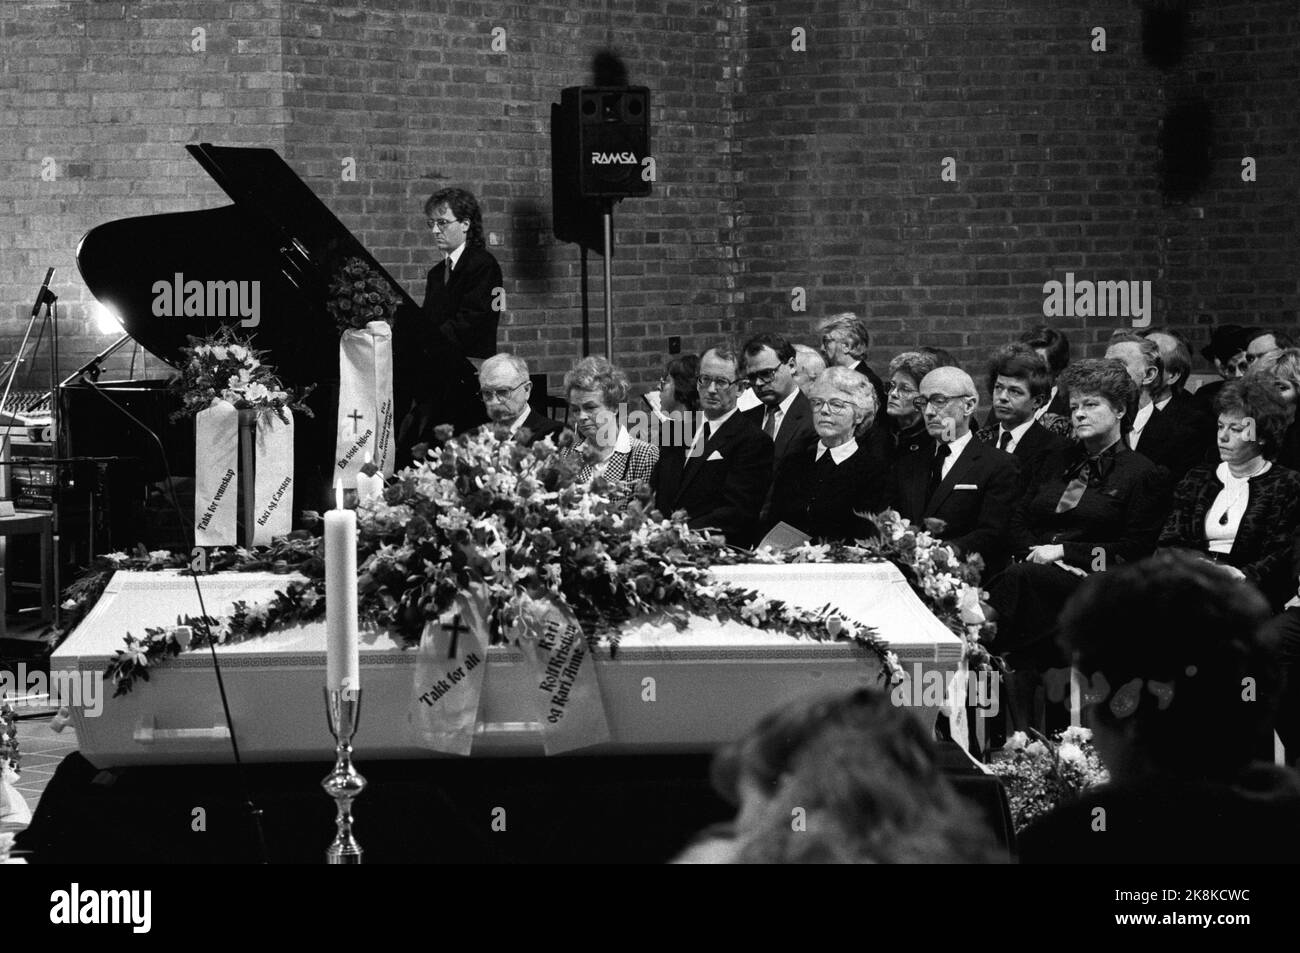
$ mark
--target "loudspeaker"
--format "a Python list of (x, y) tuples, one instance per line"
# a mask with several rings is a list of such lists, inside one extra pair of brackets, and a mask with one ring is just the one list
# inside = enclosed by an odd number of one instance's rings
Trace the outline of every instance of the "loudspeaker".
[(650, 195), (650, 178), (643, 174), (650, 149), (649, 90), (645, 87), (570, 87), (562, 91), (560, 109), (566, 125), (577, 133), (568, 145), (575, 150), (561, 159), (574, 164), (578, 194), (585, 198), (618, 199)]

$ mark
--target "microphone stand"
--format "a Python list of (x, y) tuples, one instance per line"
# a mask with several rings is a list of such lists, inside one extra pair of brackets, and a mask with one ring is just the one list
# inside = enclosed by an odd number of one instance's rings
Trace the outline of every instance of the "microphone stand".
[[(253, 823), (261, 863), (270, 863), (261, 817), (262, 811), (255, 804), (249, 791), (223, 678), (197, 573), (191, 563), (188, 568), (198, 597), (201, 625), (206, 634), (226, 724), (229, 731), (239, 788), (245, 809)], [(107, 394), (92, 377), (97, 378), (99, 361), (122, 345), (129, 335), (125, 336), (69, 378), (65, 385), (79, 378), (81, 382), (149, 436), (157, 446), (163, 466), (169, 499), (175, 511), (183, 531), (189, 526), (191, 552), (194, 547), (192, 520), (187, 523), (177, 497), (165, 447), (157, 433)]]

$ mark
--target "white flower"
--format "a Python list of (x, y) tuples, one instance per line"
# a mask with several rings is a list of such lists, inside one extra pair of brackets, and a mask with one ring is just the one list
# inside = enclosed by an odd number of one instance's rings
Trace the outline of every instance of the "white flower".
[(221, 361), (227, 360), (229, 355), (227, 346), (215, 346), (211, 348), (211, 354), (216, 360)]
[(240, 345), (231, 345), (229, 348), (229, 353), (232, 358), (241, 362), (246, 361), (249, 356), (248, 350), (244, 347)]
[(1007, 738), (1004, 746), (1006, 750), (1012, 751), (1016, 751), (1025, 749), (1028, 743), (1028, 737), (1026, 733), (1022, 731), (1016, 731)]
[(980, 602), (980, 590), (970, 586), (965, 586), (958, 592), (958, 609), (962, 622), (968, 624), (980, 624), (987, 621)]
[(269, 393), (266, 387), (262, 384), (254, 382), (248, 384), (244, 390), (244, 395), (245, 399), (252, 403), (260, 403), (264, 402), (268, 399)]
[(1033, 757), (1039, 757), (1044, 755), (1048, 752), (1046, 746), (1040, 741), (1035, 740), (1027, 745), (1024, 750), (1029, 755)]
[(1080, 745), (1089, 741), (1093, 738), (1091, 729), (1080, 726), (1071, 726), (1063, 731), (1061, 737), (1063, 743), (1069, 743)]
[(769, 605), (767, 601), (759, 596), (741, 606), (741, 616), (744, 621), (757, 627), (766, 621)]
[(61, 610), (68, 611), (74, 610), (78, 605), (74, 599), (70, 598), (61, 603)]
[(1086, 765), (1086, 758), (1080, 747), (1073, 743), (1069, 742), (1063, 742), (1058, 748), (1058, 754), (1060, 759), (1064, 762), (1074, 764), (1082, 767)]

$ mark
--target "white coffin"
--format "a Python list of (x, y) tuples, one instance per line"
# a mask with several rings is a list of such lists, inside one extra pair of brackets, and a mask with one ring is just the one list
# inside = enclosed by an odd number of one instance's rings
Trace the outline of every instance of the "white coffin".
[[(802, 694), (880, 685), (878, 662), (850, 644), (808, 642), (738, 624), (703, 620), (680, 634), (669, 626), (631, 625), (614, 659), (604, 649), (597, 655), (597, 670), (613, 741), (581, 753), (707, 751), (744, 733), (761, 715)], [(81, 753), (98, 766), (226, 761), (231, 749), (209, 651), (204, 649), (172, 658), (124, 697), (111, 698), (112, 685), (104, 684), (102, 710), (97, 717), (85, 707), (72, 711)], [(217, 650), (241, 754), (248, 761), (323, 760), (333, 756), (321, 697), (325, 674), (323, 621)], [(716, 576), (813, 609), (830, 602), (887, 638), (907, 672), (955, 669), (962, 652), (961, 642), (925, 608), (893, 565), (720, 566)], [(177, 572), (118, 572), (96, 606), (51, 657), (53, 670), (102, 672), (129, 630), (139, 637), (146, 626), (174, 624), (179, 614), (200, 614), (193, 580)], [(414, 742), (407, 723), (417, 653), (399, 649), (386, 632), (362, 633), (361, 667), (362, 715), (355, 746), (365, 759), (435, 757)], [(490, 650), (473, 756), (542, 754), (541, 737), (520, 652), (493, 646)], [(235, 600), (261, 601), (292, 579), (283, 575), (227, 573), (201, 579), (207, 612), (224, 616)], [(654, 678), (655, 701), (643, 701), (643, 678)]]

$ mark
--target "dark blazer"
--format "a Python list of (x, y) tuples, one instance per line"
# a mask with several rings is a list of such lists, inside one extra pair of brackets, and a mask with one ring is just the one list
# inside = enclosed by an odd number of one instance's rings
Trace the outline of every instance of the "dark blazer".
[(852, 456), (837, 464), (824, 451), (821, 461), (816, 458), (820, 441), (785, 459), (777, 470), (767, 529), (783, 521), (819, 540), (848, 541), (876, 535), (876, 527), (871, 521), (854, 514), (881, 512), (889, 506), (891, 459), (890, 437), (874, 425), (860, 441)]
[(1047, 475), (1024, 494), (1011, 520), (1012, 552), (1020, 556), (1036, 545), (1063, 544), (1065, 562), (1091, 573), (1096, 556), (1102, 556), (1106, 568), (1145, 557), (1152, 552), (1169, 506), (1165, 475), (1149, 459), (1127, 448), (1121, 439), (1096, 459), (1098, 478), (1087, 485), (1076, 507), (1059, 514), (1055, 511), (1076, 467), (1082, 467), (1089, 456), (1083, 445), (1076, 445), (1066, 457), (1067, 468)]
[(883, 414), (883, 410), (886, 406), (886, 393), (884, 384), (880, 377), (863, 361), (859, 361), (856, 365), (850, 368), (865, 376), (871, 384), (875, 392), (878, 412)]
[[(1026, 431), (1012, 452), (1020, 466), (1020, 484), (1022, 492), (1038, 482), (1040, 472), (1046, 466), (1057, 468), (1064, 466), (1064, 458), (1071, 446), (1070, 441), (1048, 430), (1035, 420)], [(982, 430), (977, 434), (978, 438), (996, 448), (1000, 435), (1000, 425), (994, 420), (993, 425)]]
[(919, 452), (926, 454), (933, 452), (934, 442), (928, 431), (923, 420), (918, 420), (916, 424), (906, 429), (899, 429), (896, 424), (889, 432), (894, 445), (896, 458), (900, 458), (906, 454)]
[[(783, 418), (774, 438), (773, 475), (777, 472), (784, 460), (793, 455), (800, 455), (816, 444), (818, 437), (813, 426), (812, 411), (807, 397), (797, 390), (788, 412)], [(762, 404), (743, 412), (761, 431), (767, 405)], [(772, 492), (770, 486), (760, 512), (760, 522), (767, 524), (772, 501)]]
[(942, 520), (946, 526), (938, 536), (959, 549), (963, 555), (978, 553), (983, 557), (987, 572), (1003, 565), (1008, 554), (1008, 530), (1012, 510), (1020, 489), (1019, 467), (1014, 457), (982, 442), (973, 436), (927, 503), (925, 499), (933, 453), (908, 453), (899, 458), (896, 465), (897, 485), (895, 492), (896, 507), (903, 517), (920, 526), (925, 518)]
[(484, 249), (467, 247), (462, 253), (449, 281), (444, 284), (444, 272), (449, 262), (445, 258), (428, 271), (425, 297), (422, 307), (422, 315), (427, 324), (420, 341), (430, 346), (450, 346), (464, 357), (487, 358), (496, 353), (498, 324), (500, 312), (494, 309), (495, 290), (504, 286), (502, 271), (494, 256)]
[[(1196, 408), (1192, 397), (1185, 395), (1173, 397), (1163, 410), (1154, 411), (1144, 428), (1136, 448), (1139, 453), (1168, 471), (1169, 487), (1176, 486), (1192, 467), (1204, 462), (1211, 444), (1213, 431), (1206, 427), (1206, 417)], [(1128, 439), (1131, 445), (1131, 430)]]
[(424, 303), (419, 313), (407, 307), (399, 311), (393, 325), (394, 391), (398, 423), (397, 446), (399, 467), (409, 462), (411, 445), (429, 441), (437, 424), (450, 423), (458, 432), (484, 423), (487, 417), (477, 395), (479, 380), (468, 357), (488, 357), (495, 353), (499, 313), (492, 308), (495, 289), (504, 285), (500, 266), (488, 251), (466, 247), (446, 286), (443, 281), (446, 261), (440, 262), (428, 272)]
[[(813, 425), (813, 414), (807, 397), (797, 389), (789, 411), (783, 418), (781, 424), (774, 437), (774, 471), (778, 469), (786, 457), (792, 454), (800, 454), (816, 443), (818, 438)], [(767, 405), (761, 404), (743, 412), (761, 431), (767, 409)]]
[[(1268, 471), (1250, 480), (1246, 508), (1231, 550), (1223, 560), (1241, 571), (1266, 595), (1277, 611), (1296, 591), (1296, 579), (1292, 571), (1293, 547), (1300, 521), (1300, 474), (1275, 463)], [(1190, 470), (1175, 490), (1173, 507), (1157, 542), (1162, 547), (1183, 548), (1208, 553), (1204, 518), (1223, 487), (1213, 466), (1201, 465)]]
[(772, 480), (773, 442), (748, 418), (738, 412), (732, 415), (721, 428), (712, 434), (700, 453), (687, 461), (687, 447), (679, 445), (662, 448), (652, 482), (656, 507), (665, 517), (678, 510), (687, 511), (689, 527), (697, 529), (711, 528), (721, 531), (733, 546), (752, 546), (757, 540), (760, 510)]
[[(530, 446), (535, 442), (546, 437), (556, 438), (565, 428), (563, 424), (530, 408), (529, 414), (525, 419), (515, 437), (526, 446)], [(531, 432), (527, 440), (521, 439), (524, 428)]]

